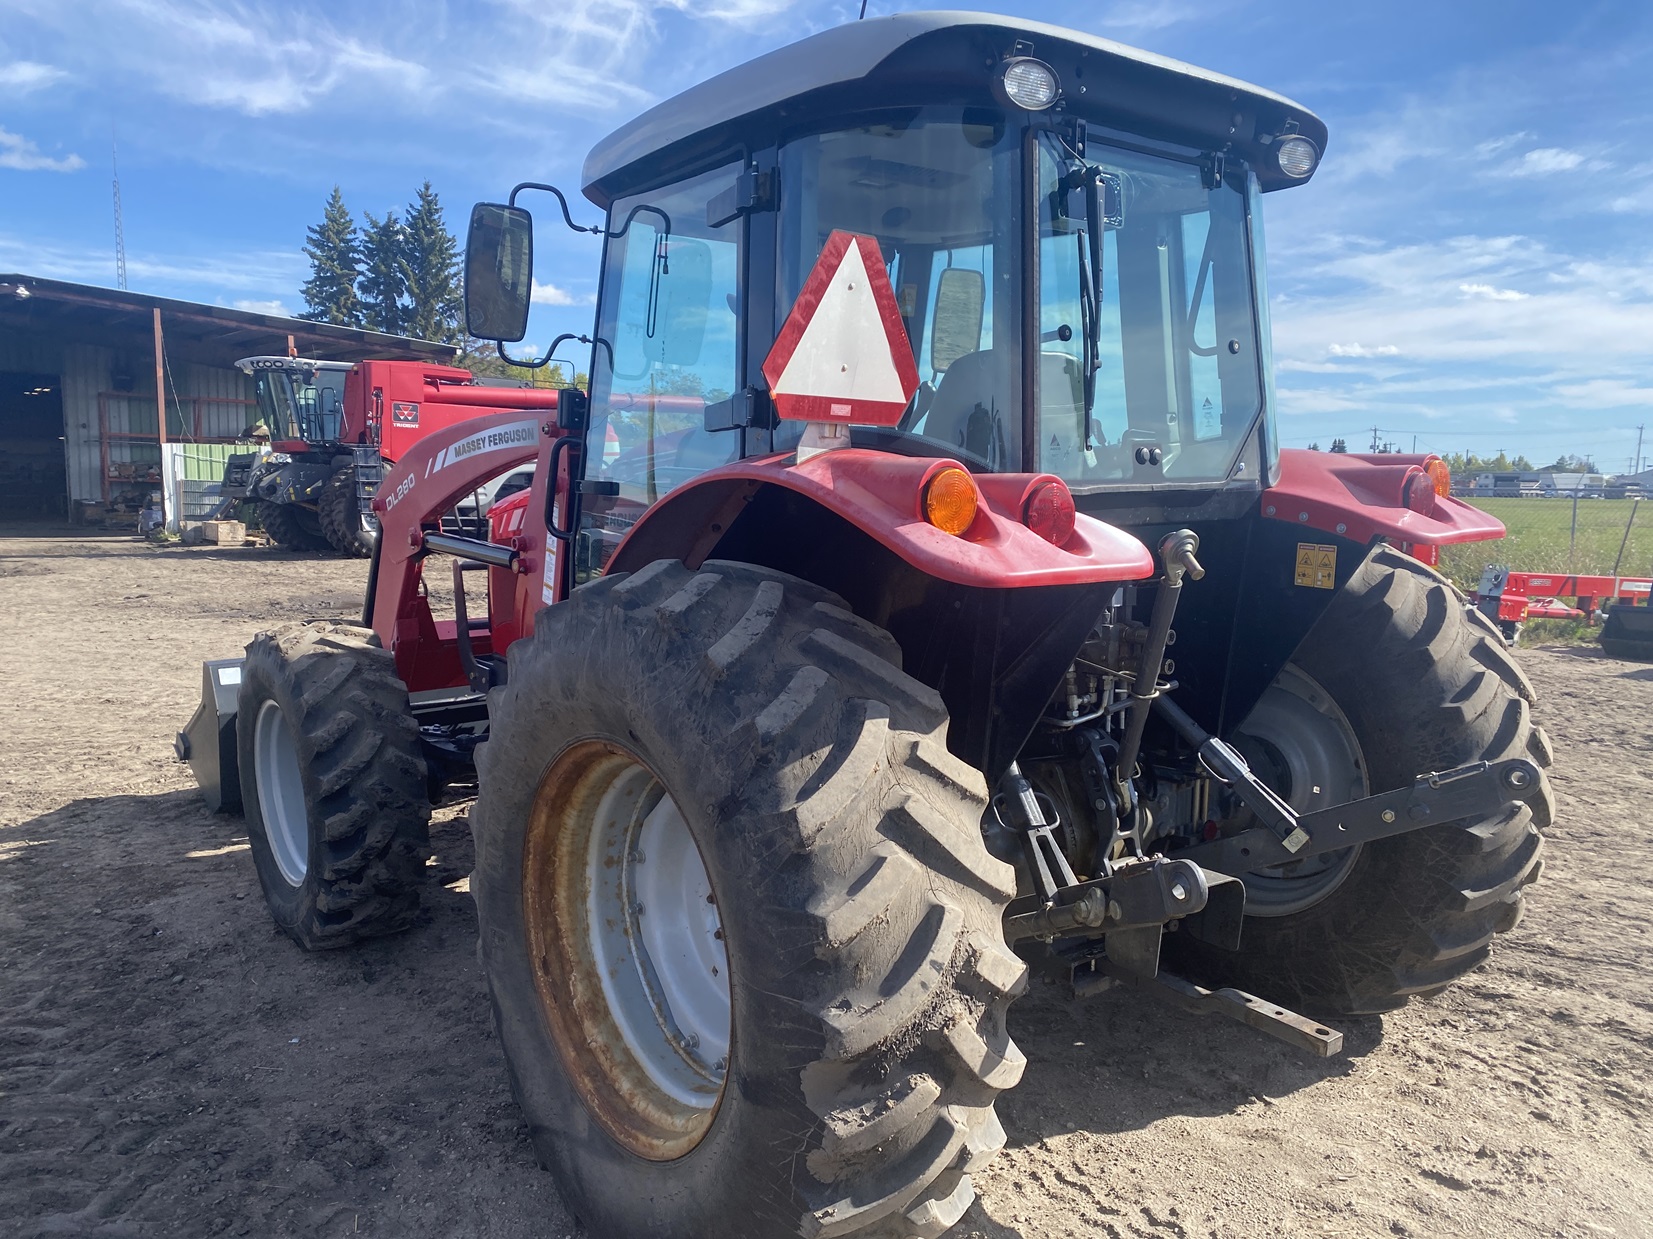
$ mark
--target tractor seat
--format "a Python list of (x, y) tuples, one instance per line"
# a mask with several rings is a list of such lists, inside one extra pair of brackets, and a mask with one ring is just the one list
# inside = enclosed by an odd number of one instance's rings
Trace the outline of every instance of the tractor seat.
[(988, 458), (1001, 403), (992, 389), (995, 358), (991, 349), (962, 355), (943, 373), (920, 433), (949, 444), (982, 459)]
[(691, 427), (678, 442), (676, 452), (670, 463), (674, 468), (696, 475), (732, 462), (738, 457), (741, 436), (737, 433), (723, 432), (709, 432), (699, 427)]
[[(994, 361), (992, 350), (982, 350), (958, 357), (941, 378), (920, 433), (958, 447), (983, 459), (991, 459), (990, 449), (995, 439), (1003, 440), (1002, 407), (1013, 407), (1014, 402), (1003, 400), (991, 389)], [(1047, 351), (1040, 354), (1041, 419), (1055, 419), (1062, 426), (1083, 426), (1083, 390), (1078, 360), (1067, 353)]]

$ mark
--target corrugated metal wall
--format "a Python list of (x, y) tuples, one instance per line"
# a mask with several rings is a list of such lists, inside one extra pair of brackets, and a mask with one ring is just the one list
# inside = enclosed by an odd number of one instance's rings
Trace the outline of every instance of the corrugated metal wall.
[[(111, 468), (130, 477), (111, 481), (112, 488), (140, 486), (151, 465), (158, 465), (152, 353), (120, 356), (110, 348), (37, 336), (0, 336), (0, 370), (59, 375), (61, 383), (69, 490), (76, 500), (102, 501), (104, 497), (103, 459), (100, 447), (100, 393), (110, 432), (145, 435), (147, 443), (112, 439), (108, 445)], [(169, 435), (176, 439), (230, 439), (255, 420), (249, 403), (254, 396), (252, 380), (233, 368), (171, 362), (167, 391)], [(130, 394), (114, 392), (116, 360), (132, 381)]]

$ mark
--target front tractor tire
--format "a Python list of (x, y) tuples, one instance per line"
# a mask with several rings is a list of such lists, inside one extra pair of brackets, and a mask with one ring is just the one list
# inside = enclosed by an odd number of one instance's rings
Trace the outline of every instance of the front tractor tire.
[(377, 522), (361, 513), (357, 489), (357, 474), (354, 466), (347, 466), (332, 475), (318, 496), (317, 511), (320, 530), (326, 541), (339, 555), (350, 558), (371, 558), (377, 538)]
[[(1553, 757), (1546, 735), (1529, 718), (1535, 693), (1493, 629), (1468, 612), (1462, 596), (1433, 570), (1392, 548), (1380, 547), (1359, 568), (1233, 740), (1256, 769), (1302, 811), (1410, 785), (1416, 775), (1521, 756), (1547, 768)], [(1240, 949), (1231, 953), (1176, 935), (1168, 939), (1168, 955), (1202, 981), (1235, 986), (1302, 1009), (1330, 1014), (1375, 1014), (1442, 990), (1487, 959), (1495, 934), (1514, 928), (1523, 913), (1523, 889), (1539, 875), (1542, 837), (1554, 810), (1548, 780), (1530, 802), (1511, 801), (1486, 816), (1447, 822), (1246, 878), (1248, 902)]]
[(316, 621), (259, 634), (247, 648), (238, 699), (237, 738), (242, 797), (253, 860), (267, 903), (278, 927), (306, 950), (330, 949), (408, 928), (416, 914), (429, 851), (426, 768), (406, 689), (396, 675), (393, 661), (371, 630), (342, 622)]
[(1005, 1010), (1026, 984), (1026, 968), (1002, 940), (1002, 911), (1014, 891), (1014, 871), (987, 854), (980, 832), (985, 782), (946, 749), (947, 716), (937, 694), (902, 673), (894, 639), (852, 615), (835, 595), (768, 569), (713, 561), (697, 571), (663, 560), (629, 575), (602, 578), (540, 614), (534, 636), (510, 648), (508, 682), (490, 697), (491, 737), (478, 751), (475, 892), (484, 965), (514, 1087), (540, 1155), (591, 1233), (617, 1239), (941, 1236), (975, 1197), (969, 1174), (1004, 1143), (993, 1100), (1019, 1079), (1025, 1061), (1006, 1033)]
[(323, 532), (316, 512), (296, 505), (261, 499), (256, 505), (260, 525), (273, 542), (282, 549), (293, 551), (310, 551), (326, 549), (330, 544)]

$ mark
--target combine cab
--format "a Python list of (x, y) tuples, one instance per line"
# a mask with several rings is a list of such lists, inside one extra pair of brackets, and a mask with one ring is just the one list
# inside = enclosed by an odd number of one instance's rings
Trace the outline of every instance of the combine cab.
[[(693, 88), (602, 141), (586, 160), (584, 196), (605, 214), (590, 389), (429, 434), (395, 463), (372, 502), (381, 525), (364, 617), (261, 634), (237, 668), (234, 721), (212, 684), (194, 733), (237, 740), (192, 747), (204, 783), (239, 786), (258, 874), (278, 925), (306, 949), (336, 947), (410, 924), (425, 869), (430, 794), (473, 778), (480, 952), (513, 1082), (541, 1155), (590, 1232), (616, 1239), (941, 1236), (965, 1214), (975, 1173), (1005, 1141), (993, 1103), (1024, 1071), (1005, 1018), (1035, 968), (1085, 994), (1112, 983), (1254, 1025), (1319, 1054), (1341, 1045), (1326, 1017), (1386, 1011), (1452, 984), (1518, 921), (1552, 809), (1530, 687), (1491, 627), (1426, 563), (1443, 544), (1500, 536), (1498, 522), (1452, 497), (1439, 460), (1281, 451), (1275, 426), (1260, 218), (1265, 195), (1309, 181), (1325, 147), (1325, 125), (1282, 96), (1071, 31), (983, 15), (909, 14), (832, 29)], [(534, 264), (524, 187), (473, 212), (465, 270), (471, 334), (523, 340)], [(439, 516), (482, 480), (533, 463), (532, 486), (493, 507), (487, 539), (442, 532)], [(454, 615), (433, 612), (432, 571), (452, 584)]]
[(354, 364), (273, 356), (243, 358), (236, 365), (255, 379), (259, 421), (248, 430), (258, 447), (229, 457), (221, 489), (221, 515), (242, 503), (255, 504), (262, 527), (279, 546), (297, 550), (331, 549), (341, 555), (363, 557), (371, 555), (378, 528), (370, 503), (386, 468), (427, 434), (500, 408), (539, 400), (554, 405), (554, 395), (523, 395), (524, 381), (511, 379), (477, 379), (467, 370), (415, 362), (370, 361)]

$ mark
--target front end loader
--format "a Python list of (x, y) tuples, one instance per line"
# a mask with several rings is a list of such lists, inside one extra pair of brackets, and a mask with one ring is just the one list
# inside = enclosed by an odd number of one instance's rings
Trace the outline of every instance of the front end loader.
[[(975, 1198), (971, 1177), (1005, 1141), (993, 1103), (1024, 1071), (1005, 1019), (1033, 969), (1086, 993), (1114, 983), (1253, 1025), (1320, 1054), (1341, 1044), (1327, 1018), (1392, 1009), (1463, 976), (1519, 918), (1552, 808), (1530, 687), (1491, 626), (1429, 565), (1441, 545), (1502, 535), (1499, 523), (1452, 497), (1439, 460), (1283, 452), (1275, 428), (1260, 214), (1264, 195), (1309, 181), (1327, 143), (1321, 120), (1280, 95), (1075, 32), (989, 15), (907, 14), (834, 28), (717, 77), (639, 117), (591, 151), (583, 180), (603, 249), (589, 388), (428, 435), (386, 472), (363, 618), (263, 633), (210, 689), (193, 735), (237, 741), (193, 746), (204, 784), (239, 786), (260, 881), (278, 923), (303, 948), (331, 948), (408, 925), (415, 911), (432, 796), (473, 779), (480, 954), (512, 1080), (539, 1153), (591, 1233), (619, 1237), (933, 1237), (950, 1230)], [(525, 185), (473, 213), (465, 269), (470, 332), (508, 344), (526, 336), (534, 222), (517, 199), (551, 187)], [(533, 485), (492, 507), (487, 539), (442, 532), (440, 514), (486, 478), (533, 463)], [(232, 719), (216, 685), (239, 672)]]

